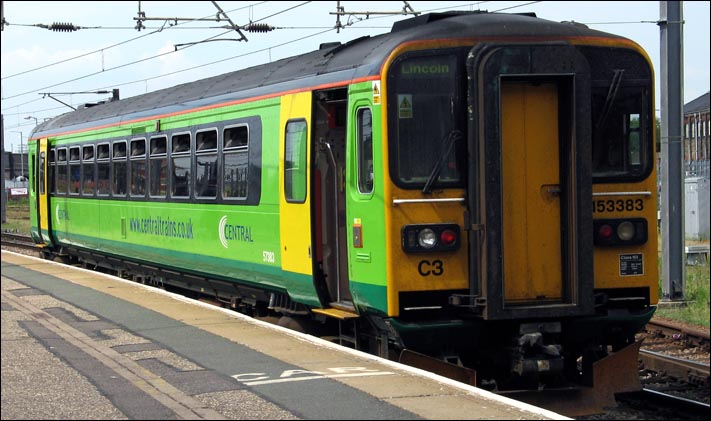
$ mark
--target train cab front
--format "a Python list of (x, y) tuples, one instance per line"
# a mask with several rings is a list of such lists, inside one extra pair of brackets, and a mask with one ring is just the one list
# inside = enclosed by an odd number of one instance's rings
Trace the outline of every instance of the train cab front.
[(387, 302), (387, 323), (404, 347), (434, 356), (444, 357), (455, 354), (456, 341), (467, 337), (472, 324), (453, 313), (449, 301), (450, 295), (467, 293), (469, 289), (467, 229), (464, 218), (466, 205), (467, 118), (465, 61), (467, 48), (457, 47), (443, 50), (431, 49), (404, 51), (388, 65), (385, 115), (387, 119), (386, 162), (387, 180), (385, 194), (385, 213), (387, 240), (386, 254)]
[[(540, 383), (589, 382), (592, 363), (627, 346), (653, 313), (656, 300), (656, 240), (643, 229), (650, 217), (656, 193), (646, 193), (653, 177), (652, 88), (648, 62), (632, 48), (607, 49), (561, 43), (539, 44), (484, 42), (465, 52), (442, 50), (441, 54), (410, 52), (401, 55), (390, 67), (388, 87), (389, 172), (393, 182), (390, 235), (401, 242), (399, 249), (391, 251), (388, 298), (391, 325), (401, 337), (405, 347), (415, 347), (431, 354), (455, 354), (497, 382), (497, 388), (538, 387)], [(608, 245), (600, 244), (598, 236), (611, 230), (634, 241)], [(591, 157), (600, 155), (606, 163), (619, 162), (615, 175), (606, 178)], [(596, 214), (597, 198), (614, 201), (610, 216)], [(609, 219), (611, 226), (600, 231), (599, 222)]]

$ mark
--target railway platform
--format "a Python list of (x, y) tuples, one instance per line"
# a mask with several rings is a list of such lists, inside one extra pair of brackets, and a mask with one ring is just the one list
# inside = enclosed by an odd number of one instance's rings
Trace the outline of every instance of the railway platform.
[(561, 415), (419, 370), (337, 345), (230, 311), (104, 274), (63, 265), (2, 250), (2, 419), (425, 419), (570, 419)]

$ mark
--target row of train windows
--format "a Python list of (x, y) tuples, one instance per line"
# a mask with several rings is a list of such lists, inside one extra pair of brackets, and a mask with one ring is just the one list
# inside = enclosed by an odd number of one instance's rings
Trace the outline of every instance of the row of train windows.
[(242, 199), (247, 197), (249, 166), (249, 129), (247, 125), (224, 128), (220, 160), (218, 160), (218, 133), (215, 129), (200, 131), (195, 134), (194, 155), (191, 132), (171, 135), (170, 139), (165, 135), (88, 145), (53, 148), (50, 152), (50, 192), (60, 195), (64, 194), (88, 196), (141, 197), (164, 198), (169, 195), (173, 198), (188, 198), (193, 197), (205, 199), (218, 198), (218, 186), (224, 199)]

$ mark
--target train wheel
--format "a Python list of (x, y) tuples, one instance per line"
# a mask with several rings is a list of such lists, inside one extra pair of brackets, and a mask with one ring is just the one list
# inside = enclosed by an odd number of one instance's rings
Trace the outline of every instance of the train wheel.
[(54, 255), (51, 259), (52, 261), (66, 265), (70, 265), (72, 263), (70, 258), (66, 256), (56, 255)]
[(283, 327), (303, 333), (311, 333), (312, 329), (308, 320), (301, 318), (297, 318), (289, 316), (282, 316), (278, 321), (278, 325)]
[(332, 330), (327, 323), (322, 323), (312, 319), (307, 316), (302, 317), (298, 316), (292, 316), (282, 315), (277, 322), (278, 325), (295, 331), (320, 337), (325, 335), (332, 334)]

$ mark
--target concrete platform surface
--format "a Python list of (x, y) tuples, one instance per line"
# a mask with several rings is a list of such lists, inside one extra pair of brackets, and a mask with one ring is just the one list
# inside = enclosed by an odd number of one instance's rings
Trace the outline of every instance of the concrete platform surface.
[(223, 309), (111, 276), (9, 252), (2, 250), (1, 419), (503, 419), (570, 419), (561, 415), (419, 370), (357, 351)]

